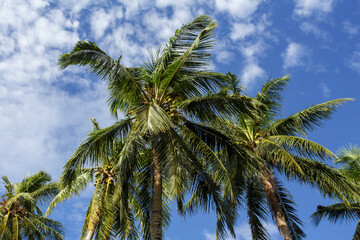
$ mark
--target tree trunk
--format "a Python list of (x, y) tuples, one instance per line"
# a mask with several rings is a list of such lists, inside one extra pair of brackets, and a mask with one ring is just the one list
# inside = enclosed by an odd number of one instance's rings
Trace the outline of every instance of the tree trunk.
[(157, 157), (155, 154), (155, 151), (153, 151), (153, 161), (154, 165), (153, 174), (154, 174), (153, 179), (153, 189), (152, 210), (151, 235), (151, 240), (161, 240), (162, 238), (162, 181), (161, 166)]
[(93, 228), (89, 230), (88, 229), (85, 240), (91, 240), (92, 239), (95, 232), (95, 229)]
[(277, 225), (281, 232), (284, 239), (285, 240), (293, 240), (284, 214), (282, 210), (278, 199), (276, 195), (275, 189), (276, 187), (274, 179), (271, 173), (267, 170), (268, 171), (264, 170), (266, 171), (261, 181), (264, 189), (265, 194), (269, 204), (272, 209), (275, 216), (276, 221)]

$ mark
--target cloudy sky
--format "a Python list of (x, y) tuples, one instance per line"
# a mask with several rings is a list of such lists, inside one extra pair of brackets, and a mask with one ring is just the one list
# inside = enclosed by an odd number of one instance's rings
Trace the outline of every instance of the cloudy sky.
[[(90, 117), (96, 118), (103, 127), (113, 123), (106, 105), (107, 94), (105, 84), (81, 68), (73, 67), (61, 72), (55, 64), (62, 53), (69, 52), (77, 40), (91, 40), (115, 58), (123, 54), (123, 63), (129, 66), (140, 65), (147, 57), (148, 49), (157, 49), (159, 45), (167, 42), (177, 28), (201, 14), (211, 15), (219, 23), (215, 33), (216, 43), (213, 54), (213, 69), (223, 73), (230, 71), (239, 75), (246, 86), (248, 95), (254, 95), (265, 79), (291, 74), (292, 80), (284, 94), (284, 117), (310, 105), (341, 97), (360, 98), (360, 1), (330, 0), (179, 0), (125, 0), (121, 1), (77, 0), (48, 1), (44, 0), (0, 0), (0, 175), (6, 175), (16, 182), (28, 173), (34, 173), (41, 169), (48, 172), (57, 180), (64, 164), (81, 141), (91, 129)], [(346, 105), (322, 128), (315, 131), (310, 138), (324, 145), (335, 152), (349, 143), (360, 144), (360, 99)], [(305, 230), (309, 239), (350, 239), (355, 226), (353, 222), (337, 226), (323, 221), (317, 229), (308, 219), (318, 204), (326, 204), (331, 202), (323, 199), (316, 191), (291, 183), (287, 185), (294, 195), (298, 205), (300, 217), (305, 221)], [(184, 219), (178, 218), (174, 212), (173, 222), (168, 230), (167, 239), (214, 239), (215, 218), (211, 214)], [(80, 198), (62, 205), (61, 209), (56, 210), (53, 216), (65, 224), (67, 231), (67, 239), (78, 239), (89, 192)], [(237, 229), (238, 239), (245, 240), (251, 239), (244, 215), (239, 221)], [(268, 227), (273, 239), (280, 239), (274, 226), (270, 223)]]

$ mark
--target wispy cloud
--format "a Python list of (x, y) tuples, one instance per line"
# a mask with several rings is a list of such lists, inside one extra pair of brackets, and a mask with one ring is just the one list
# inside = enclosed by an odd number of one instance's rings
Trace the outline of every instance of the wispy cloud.
[(333, 10), (333, 6), (336, 0), (294, 0), (296, 4), (295, 6), (294, 13), (299, 16), (309, 16), (315, 14), (322, 14), (329, 13)]
[(348, 62), (349, 67), (358, 72), (359, 74), (360, 72), (360, 51), (355, 51), (352, 55), (349, 61)]
[(320, 83), (320, 87), (322, 94), (324, 98), (328, 98), (330, 97), (331, 91), (327, 84), (325, 83)]
[(310, 22), (303, 22), (300, 27), (302, 31), (308, 34), (313, 34), (318, 38), (320, 38), (324, 40), (328, 40), (329, 38), (329, 34), (325, 31), (319, 28), (318, 25), (315, 24)]
[(349, 21), (346, 21), (342, 22), (343, 27), (343, 31), (348, 34), (350, 38), (354, 37), (359, 34), (359, 26)]

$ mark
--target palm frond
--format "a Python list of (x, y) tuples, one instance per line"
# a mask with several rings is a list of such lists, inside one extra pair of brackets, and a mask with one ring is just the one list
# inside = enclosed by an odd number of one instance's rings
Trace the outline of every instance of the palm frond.
[(342, 98), (340, 99), (332, 100), (324, 103), (311, 106), (297, 113), (292, 115), (287, 118), (278, 120), (268, 126), (265, 131), (271, 135), (297, 135), (297, 134), (306, 136), (308, 131), (312, 131), (317, 127), (322, 126), (324, 120), (330, 119), (333, 113), (337, 111), (338, 107), (342, 106), (346, 102), (354, 100), (350, 98)]
[(76, 177), (72, 182), (72, 184), (64, 187), (61, 190), (53, 199), (50, 204), (44, 216), (48, 216), (54, 209), (59, 203), (64, 202), (64, 201), (80, 194), (81, 190), (82, 192), (92, 180), (93, 170), (88, 168), (89, 169), (83, 169), (79, 170), (75, 173)]
[(247, 115), (252, 116), (259, 107), (259, 103), (254, 99), (249, 97), (243, 96), (230, 97), (225, 95), (219, 94), (212, 94), (205, 96), (187, 99), (178, 103), (178, 107), (184, 112), (184, 114), (194, 119), (200, 120), (201, 122), (208, 121), (214, 119), (218, 116), (221, 116), (230, 119), (240, 115)]
[(70, 160), (65, 164), (61, 179), (61, 185), (64, 186), (71, 185), (76, 177), (76, 171), (80, 168), (86, 166), (86, 164), (99, 165), (100, 161), (105, 158), (111, 153), (114, 142), (118, 139), (123, 139), (129, 132), (131, 128), (131, 119), (125, 119), (107, 128), (102, 129), (95, 132), (90, 133), (89, 136), (77, 149)]
[(157, 134), (169, 131), (173, 128), (173, 123), (170, 117), (166, 111), (157, 104), (155, 103), (150, 103), (145, 105), (133, 111), (136, 117), (136, 123), (135, 128), (142, 134)]
[(241, 82), (237, 75), (227, 71), (225, 80), (226, 80), (228, 84), (225, 88), (226, 91), (231, 91), (231, 95), (239, 96), (242, 92), (244, 87), (245, 86), (241, 85)]
[(293, 170), (298, 172), (298, 173), (302, 174), (303, 170), (302, 169), (292, 155), (278, 144), (277, 143), (265, 138), (266, 139), (263, 139), (261, 144), (258, 148), (259, 151), (264, 152), (267, 156), (271, 156), (268, 158), (274, 160), (276, 165), (279, 164), (283, 166), (284, 168), (289, 169), (293, 169)]
[(269, 109), (269, 115), (273, 116), (276, 112), (282, 108), (282, 106), (280, 102), (282, 99), (281, 93), (287, 84), (290, 80), (289, 74), (280, 78), (274, 79), (270, 79), (263, 84), (261, 91), (257, 93), (256, 98), (258, 101), (266, 105)]
[(358, 221), (355, 232), (353, 236), (353, 239), (351, 240), (359, 240), (360, 238), (360, 221)]
[(312, 186), (316, 188), (326, 196), (343, 200), (343, 201), (348, 202), (348, 198), (355, 199), (359, 196), (355, 187), (349, 182), (347, 178), (343, 176), (340, 172), (333, 168), (322, 163), (304, 158), (296, 156), (294, 158), (303, 171), (301, 174), (296, 171), (291, 171), (290, 169), (278, 168), (282, 172), (291, 180), (296, 180), (303, 184)]
[(317, 206), (317, 208), (316, 212), (311, 215), (311, 218), (313, 222), (317, 225), (318, 225), (323, 218), (326, 218), (332, 222), (337, 223), (335, 222), (346, 220), (358, 220), (359, 218), (360, 204), (358, 203), (352, 203), (348, 205), (344, 203), (337, 203), (332, 205), (326, 206), (320, 206), (322, 205)]
[(217, 24), (208, 16), (200, 16), (191, 23), (183, 26), (182, 28), (178, 30), (175, 36), (172, 40), (171, 46), (176, 52), (172, 54), (177, 58), (167, 66), (161, 77), (161, 86), (160, 101), (163, 99), (169, 88), (176, 79), (176, 76), (181, 75), (190, 71), (190, 72), (194, 69), (203, 67), (207, 65), (206, 60), (211, 56), (205, 50), (211, 48), (213, 44), (211, 39), (213, 31)]
[(300, 220), (296, 214), (296, 210), (294, 206), (295, 204), (293, 198), (288, 191), (281, 183), (278, 179), (275, 179), (276, 183), (276, 194), (280, 204), (282, 212), (284, 213), (286, 220), (288, 226), (293, 240), (300, 240), (306, 237), (306, 235), (301, 228), (303, 225), (302, 221)]
[(249, 225), (251, 230), (252, 238), (254, 240), (269, 240), (270, 238), (269, 234), (265, 227), (264, 227), (263, 223), (267, 218), (267, 214), (268, 214), (265, 197), (263, 190), (260, 183), (256, 180), (252, 179), (249, 179), (246, 184), (246, 203), (248, 219)]
[(321, 145), (307, 139), (302, 138), (294, 136), (280, 135), (277, 135), (273, 136), (269, 136), (268, 139), (284, 148), (287, 152), (311, 159), (316, 159), (323, 160), (325, 159), (330, 160), (336, 158), (336, 155), (326, 148)]

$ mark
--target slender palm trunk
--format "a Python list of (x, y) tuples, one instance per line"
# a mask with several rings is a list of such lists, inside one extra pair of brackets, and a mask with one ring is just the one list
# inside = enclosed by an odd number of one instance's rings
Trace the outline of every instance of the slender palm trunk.
[(88, 230), (87, 233), (85, 240), (91, 240), (92, 239), (95, 232), (95, 228), (92, 228)]
[(90, 213), (85, 217), (90, 218), (88, 221), (86, 229), (86, 235), (85, 240), (92, 240), (95, 233), (96, 227), (98, 225), (99, 221), (99, 217), (102, 213), (103, 207), (102, 205), (99, 205), (96, 207), (93, 206), (101, 202), (103, 202), (104, 195), (104, 191), (101, 192), (100, 196), (96, 194), (98, 193), (97, 189), (99, 188), (101, 189), (102, 184), (98, 183), (95, 188), (94, 193), (91, 204), (92, 204)]
[(155, 151), (153, 151), (154, 174), (153, 178), (153, 190), (152, 209), (152, 213), (151, 234), (151, 240), (161, 240), (162, 238), (162, 181), (161, 166), (158, 159), (155, 154)]
[(269, 204), (273, 211), (277, 225), (281, 232), (284, 239), (285, 240), (293, 240), (290, 231), (284, 214), (282, 210), (278, 199), (275, 192), (276, 186), (275, 181), (272, 174), (271, 174), (268, 169), (264, 174), (264, 175), (261, 181), (264, 189), (265, 194)]

